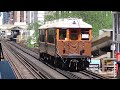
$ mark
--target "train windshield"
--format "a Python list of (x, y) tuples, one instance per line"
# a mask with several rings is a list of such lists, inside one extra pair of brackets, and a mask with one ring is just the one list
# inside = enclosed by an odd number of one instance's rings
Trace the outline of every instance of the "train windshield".
[(71, 40), (78, 40), (78, 34), (79, 34), (77, 29), (70, 29), (70, 35), (69, 33), (70, 39)]
[(60, 29), (59, 32), (59, 39), (61, 40), (65, 40), (66, 36), (66, 29)]
[(89, 40), (89, 29), (81, 29), (81, 36), (82, 36), (81, 40)]

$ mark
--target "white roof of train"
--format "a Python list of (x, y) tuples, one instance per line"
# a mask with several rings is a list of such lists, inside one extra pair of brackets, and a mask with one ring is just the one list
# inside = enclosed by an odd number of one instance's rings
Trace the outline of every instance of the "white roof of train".
[(92, 28), (92, 25), (89, 24), (85, 22), (81, 19), (73, 18), (64, 18), (66, 19), (62, 19), (51, 21), (45, 23), (47, 24), (42, 25), (39, 29), (53, 28)]

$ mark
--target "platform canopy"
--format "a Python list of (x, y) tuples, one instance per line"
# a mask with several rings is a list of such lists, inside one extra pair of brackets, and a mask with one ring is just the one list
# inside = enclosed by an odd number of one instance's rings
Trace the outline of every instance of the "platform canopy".
[(16, 26), (8, 28), (8, 30), (21, 30), (25, 29), (19, 26)]
[(10, 30), (16, 28), (23, 29), (27, 29), (27, 25), (11, 25), (7, 24), (9, 25), (0, 25), (0, 29), (3, 30), (1, 29), (6, 30)]

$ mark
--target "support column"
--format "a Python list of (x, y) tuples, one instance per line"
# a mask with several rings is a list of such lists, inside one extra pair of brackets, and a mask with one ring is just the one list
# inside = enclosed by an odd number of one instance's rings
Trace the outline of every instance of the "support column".
[(105, 62), (104, 64), (104, 59), (102, 59), (102, 72), (106, 71), (105, 70), (105, 66), (104, 68)]
[(118, 72), (117, 79), (120, 79), (120, 62), (116, 63), (118, 64)]

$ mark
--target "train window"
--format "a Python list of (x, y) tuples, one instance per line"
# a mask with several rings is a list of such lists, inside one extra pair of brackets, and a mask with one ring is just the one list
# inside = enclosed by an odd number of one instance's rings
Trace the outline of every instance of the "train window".
[(48, 29), (48, 33), (47, 42), (51, 43), (55, 43), (55, 30), (52, 29)]
[(45, 30), (40, 30), (40, 40), (41, 42), (45, 42)]
[(81, 36), (82, 36), (81, 40), (89, 40), (89, 29), (81, 29)]
[(89, 40), (89, 34), (82, 34), (82, 40)]
[(66, 36), (66, 29), (60, 29), (59, 32), (59, 39), (61, 40), (65, 40)]
[(70, 32), (70, 39), (73, 40), (78, 40), (78, 30), (76, 29), (71, 29)]

